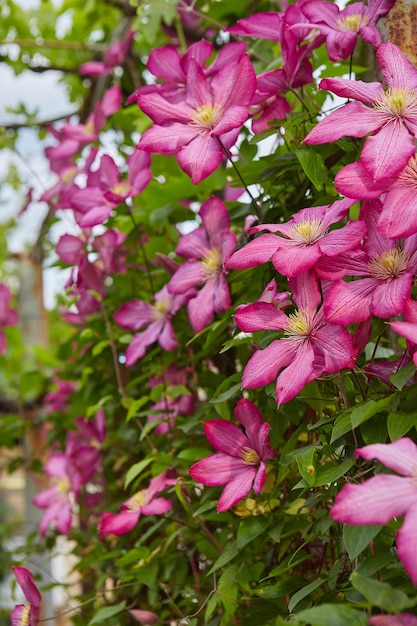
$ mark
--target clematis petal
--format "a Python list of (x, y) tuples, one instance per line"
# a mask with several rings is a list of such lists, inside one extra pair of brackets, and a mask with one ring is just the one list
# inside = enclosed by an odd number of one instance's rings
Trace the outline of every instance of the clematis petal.
[(398, 555), (405, 569), (414, 585), (417, 585), (417, 535), (416, 531), (417, 519), (417, 506), (415, 503), (414, 506), (410, 506), (405, 515), (401, 529), (397, 532), (396, 540)]
[(297, 351), (293, 359), (278, 377), (276, 387), (276, 398), (278, 406), (294, 398), (302, 389), (310, 381), (317, 377), (321, 372), (318, 372), (315, 376), (314, 360), (315, 356), (311, 345), (306, 344), (299, 346)]
[(164, 514), (171, 510), (172, 506), (171, 502), (165, 498), (161, 497), (162, 498), (156, 498), (152, 499), (150, 503), (141, 507), (141, 513), (144, 515), (151, 515)]
[(412, 155), (416, 152), (413, 138), (404, 124), (399, 120), (396, 119), (383, 125), (379, 131), (366, 139), (361, 155), (361, 160), (364, 166), (372, 176), (374, 181), (382, 181), (396, 176), (407, 164)]
[(104, 513), (98, 524), (98, 530), (101, 537), (111, 534), (118, 535), (122, 535), (133, 529), (136, 525), (140, 516), (140, 509), (132, 511), (123, 511), (118, 514), (113, 514), (109, 512)]
[(417, 70), (408, 58), (402, 54), (401, 50), (397, 46), (390, 42), (384, 42), (379, 48), (377, 52), (377, 59), (379, 63), (381, 71), (385, 81), (389, 87), (398, 88), (404, 88), (405, 86), (410, 90), (417, 89)]
[(33, 574), (27, 569), (23, 567), (15, 566), (12, 568), (17, 582), (21, 588), (25, 596), (29, 603), (35, 606), (39, 606), (42, 598), (40, 593), (34, 581)]
[(297, 351), (297, 347), (294, 342), (287, 339), (273, 341), (269, 346), (262, 350), (257, 350), (249, 360), (245, 368), (242, 378), (242, 388), (250, 388), (267, 385), (275, 379), (280, 369), (290, 364), (294, 357)]
[(280, 241), (274, 234), (263, 234), (254, 239), (234, 253), (225, 263), (225, 267), (228, 269), (245, 269), (261, 265), (268, 262), (276, 251)]
[(219, 452), (197, 462), (190, 468), (189, 473), (193, 479), (205, 485), (212, 486), (221, 486), (234, 479), (237, 474), (248, 467), (242, 460), (225, 453)]
[(273, 303), (259, 301), (248, 305), (239, 307), (236, 312), (234, 317), (239, 328), (245, 332), (255, 332), (261, 330), (283, 330), (284, 327), (288, 320), (287, 316), (281, 311), (277, 310)]
[(417, 469), (417, 446), (410, 438), (403, 438), (389, 444), (372, 444), (356, 450), (355, 455), (367, 460), (371, 460), (376, 459), (390, 469), (405, 476), (412, 476), (416, 475)]
[(208, 131), (201, 134), (195, 134), (191, 141), (180, 149), (177, 155), (177, 159), (180, 166), (190, 177), (193, 183), (196, 185), (215, 171), (220, 164), (224, 156), (221, 146), (217, 138), (211, 136), (210, 132)]
[(243, 448), (248, 447), (249, 442), (248, 437), (244, 435), (241, 429), (235, 424), (226, 420), (216, 419), (207, 421), (204, 424), (204, 429), (206, 437), (210, 444), (217, 450), (226, 454), (240, 459), (240, 452)]
[(239, 473), (229, 482), (225, 486), (218, 502), (217, 508), (218, 512), (224, 512), (232, 507), (248, 495), (252, 487), (257, 471), (257, 466), (243, 465)]

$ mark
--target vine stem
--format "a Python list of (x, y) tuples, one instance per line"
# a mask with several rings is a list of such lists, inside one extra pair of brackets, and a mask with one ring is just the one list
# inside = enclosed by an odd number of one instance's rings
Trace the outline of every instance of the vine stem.
[(223, 143), (219, 136), (216, 137), (225, 155), (231, 164), (239, 179), (244, 187), (250, 198), (252, 204), (254, 208), (259, 222), (262, 223), (263, 218), (262, 217), (261, 207), (259, 205), (253, 195), (249, 189), (240, 172), (233, 160), (232, 155), (228, 149)]
[(127, 398), (124, 388), (122, 380), (117, 351), (111, 326), (109, 318), (106, 310), (104, 306), (103, 302), (101, 302), (101, 310), (109, 339), (110, 346), (112, 354), (113, 362), (117, 384), (118, 392), (122, 398)]

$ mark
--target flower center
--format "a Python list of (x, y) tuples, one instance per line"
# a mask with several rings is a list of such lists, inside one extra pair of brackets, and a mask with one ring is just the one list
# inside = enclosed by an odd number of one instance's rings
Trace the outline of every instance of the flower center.
[(220, 120), (222, 116), (223, 112), (222, 106), (219, 104), (214, 104), (209, 103), (204, 105), (199, 106), (190, 116), (190, 120), (189, 125), (197, 127), (202, 130), (211, 130), (217, 125)]
[(126, 503), (126, 508), (131, 511), (137, 510), (148, 503), (148, 497), (147, 488), (134, 494)]
[(171, 307), (171, 303), (166, 299), (157, 300), (153, 306), (153, 310), (151, 316), (153, 322), (158, 321), (162, 319), (166, 318), (170, 311)]
[(28, 626), (29, 624), (30, 605), (24, 605), (23, 611), (22, 612), (18, 623), (17, 626)]
[(117, 194), (121, 196), (126, 196), (130, 190), (130, 185), (128, 181), (129, 180), (124, 180), (115, 184), (111, 189), (113, 193)]
[(410, 255), (408, 252), (395, 248), (390, 251), (385, 251), (371, 260), (368, 266), (369, 271), (372, 277), (389, 282), (403, 274), (407, 269), (410, 259)]
[(312, 244), (325, 235), (326, 231), (324, 228), (322, 220), (318, 219), (311, 219), (291, 226), (288, 232), (288, 237), (296, 243), (305, 246)]
[(348, 16), (337, 19), (336, 23), (340, 31), (347, 32), (358, 32), (361, 26), (365, 26), (369, 23), (369, 18), (365, 16), (358, 14)]
[(299, 310), (290, 314), (284, 328), (284, 334), (292, 338), (305, 338), (310, 336), (316, 331), (315, 313), (313, 314), (304, 309)]
[(409, 161), (405, 168), (403, 169), (398, 178), (398, 180), (402, 186), (410, 187), (415, 190), (417, 190), (417, 160), (415, 155)]
[(253, 449), (248, 447), (244, 447), (240, 452), (240, 456), (244, 463), (250, 465), (257, 465), (259, 464), (261, 459), (260, 458), (257, 452)]
[(209, 250), (206, 257), (202, 259), (202, 269), (203, 275), (206, 281), (212, 278), (221, 273), (222, 265), (222, 254), (220, 249), (215, 247)]
[(389, 88), (384, 93), (381, 99), (375, 102), (375, 109), (384, 112), (393, 117), (417, 116), (417, 94), (415, 90), (409, 90), (405, 88)]
[(56, 484), (57, 492), (60, 493), (68, 493), (71, 489), (70, 485), (69, 480), (65, 478), (61, 478), (56, 480)]

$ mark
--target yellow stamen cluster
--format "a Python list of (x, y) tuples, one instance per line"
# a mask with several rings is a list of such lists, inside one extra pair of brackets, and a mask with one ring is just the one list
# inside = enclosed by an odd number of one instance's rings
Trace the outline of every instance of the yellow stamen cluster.
[(288, 237), (295, 242), (304, 246), (307, 246), (314, 243), (324, 235), (326, 231), (324, 229), (322, 220), (318, 219), (312, 219), (292, 225), (288, 232)]
[(128, 180), (123, 180), (114, 185), (111, 189), (114, 193), (123, 196), (127, 195), (129, 191), (130, 187)]
[(220, 249), (215, 247), (215, 248), (210, 249), (206, 256), (202, 261), (202, 269), (205, 280), (208, 280), (216, 275), (221, 271), (222, 267), (222, 254)]
[(27, 626), (29, 625), (29, 621), (30, 605), (24, 605), (24, 607), (18, 623), (18, 626)]
[(260, 458), (257, 452), (253, 449), (248, 447), (244, 447), (240, 452), (240, 456), (244, 462), (245, 463), (249, 465), (258, 465), (260, 462)]
[(405, 88), (389, 88), (384, 93), (384, 94), (380, 100), (376, 101), (374, 106), (376, 110), (386, 113), (391, 117), (398, 118), (407, 116), (416, 117), (417, 115), (417, 94), (416, 90), (409, 90)]
[(417, 160), (415, 156), (413, 156), (408, 163), (404, 169), (400, 174), (398, 180), (405, 186), (410, 187), (417, 190)]
[(153, 321), (157, 321), (162, 319), (165, 318), (170, 311), (170, 303), (165, 300), (158, 300), (153, 306), (153, 311), (151, 316), (152, 320)]
[(148, 497), (147, 490), (145, 489), (136, 493), (127, 501), (126, 505), (128, 510), (132, 511), (137, 510), (141, 508), (141, 506), (146, 505), (148, 501)]
[(291, 314), (290, 314), (284, 328), (284, 331), (287, 336), (294, 337), (306, 337), (310, 335), (314, 329), (314, 324), (312, 316), (309, 312), (303, 309), (301, 309)]
[(371, 260), (368, 266), (370, 274), (375, 278), (389, 282), (403, 274), (407, 269), (410, 259), (410, 253), (395, 248), (390, 251), (385, 251)]
[(222, 117), (223, 111), (221, 104), (214, 104), (209, 103), (204, 105), (199, 106), (191, 115), (189, 124), (198, 128), (202, 131), (208, 130), (212, 130), (216, 126)]
[(347, 32), (358, 32), (361, 26), (366, 26), (369, 22), (369, 18), (365, 16), (358, 14), (347, 16), (337, 19), (336, 23), (340, 31)]
[(68, 493), (71, 489), (71, 487), (68, 479), (64, 478), (60, 479), (56, 479), (56, 487), (58, 492), (61, 493)]

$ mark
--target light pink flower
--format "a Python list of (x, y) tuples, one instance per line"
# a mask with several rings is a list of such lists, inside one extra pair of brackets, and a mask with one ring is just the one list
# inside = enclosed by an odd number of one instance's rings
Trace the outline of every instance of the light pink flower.
[[(341, 9), (335, 4), (321, 0), (308, 0), (301, 4), (300, 8), (310, 23), (310, 28), (319, 30), (326, 38), (326, 46), (329, 57), (332, 61), (338, 61), (346, 59), (352, 54), (359, 34), (365, 41), (377, 49), (382, 42), (381, 34), (376, 26), (377, 20), (391, 9), (396, 0), (369, 0), (368, 6), (361, 2), (355, 2)], [(302, 28), (306, 28), (306, 24), (302, 23)]]
[(40, 523), (40, 533), (41, 537), (45, 537), (49, 529), (54, 530), (60, 534), (68, 534), (70, 530), (72, 522), (72, 506), (74, 501), (78, 499), (82, 484), (81, 476), (71, 467), (68, 457), (62, 452), (52, 452), (44, 468), (45, 474), (51, 478), (52, 486), (38, 494), (33, 500), (33, 504), (38, 508), (46, 510)]
[(307, 135), (305, 142), (309, 144), (317, 144), (336, 141), (344, 136), (363, 137), (369, 134), (365, 141), (361, 156), (362, 163), (375, 182), (395, 176), (404, 168), (415, 151), (414, 141), (417, 136), (417, 69), (391, 41), (380, 45), (376, 54), (386, 86), (376, 82), (367, 83), (339, 78), (323, 79), (320, 83), (320, 88), (329, 90), (342, 97), (356, 100), (345, 105), (332, 113), (324, 119)]
[(242, 379), (242, 388), (251, 388), (265, 386), (276, 379), (276, 399), (278, 405), (287, 402), (296, 396), (306, 384), (323, 374), (338, 372), (345, 368), (354, 368), (354, 355), (352, 339), (347, 330), (339, 326), (327, 323), (324, 317), (323, 309), (320, 305), (321, 297), (314, 274), (306, 272), (290, 280), (290, 287), (293, 292), (293, 297), (299, 309), (287, 316), (271, 304), (264, 302), (257, 302), (239, 308), (234, 316), (237, 324), (244, 332), (253, 332), (261, 330), (284, 331), (284, 337), (273, 341), (268, 347), (256, 351), (246, 365)]
[(113, 69), (118, 66), (122, 65), (130, 49), (135, 32), (133, 30), (129, 30), (122, 41), (116, 41), (108, 47), (102, 62), (98, 61), (90, 61), (81, 65), (79, 70), (81, 75), (96, 76), (105, 76), (111, 73)]
[(175, 484), (177, 479), (168, 477), (167, 471), (150, 480), (148, 488), (137, 492), (119, 507), (121, 511), (118, 515), (107, 512), (104, 513), (98, 525), (98, 529), (101, 537), (111, 534), (116, 535), (122, 535), (128, 532), (134, 528), (138, 522), (140, 515), (150, 515), (165, 514), (171, 509), (172, 505), (170, 501), (165, 498), (156, 498), (155, 496), (167, 487)]
[(369, 461), (376, 459), (388, 468), (401, 475), (379, 474), (360, 484), (346, 484), (337, 496), (335, 503), (331, 509), (330, 514), (333, 519), (340, 522), (353, 525), (376, 524), (386, 525), (391, 519), (404, 515), (404, 520), (401, 528), (396, 535), (396, 542), (398, 555), (414, 585), (417, 585), (417, 446), (410, 438), (403, 438), (389, 444), (372, 444), (356, 450), (355, 455)]
[(339, 229), (330, 230), (331, 225), (343, 219), (347, 214), (349, 207), (354, 204), (354, 200), (346, 198), (336, 201), (331, 205), (303, 209), (296, 213), (286, 224), (262, 224), (249, 229), (249, 235), (266, 229), (272, 233), (280, 233), (283, 237), (272, 234), (262, 234), (248, 243), (232, 255), (225, 263), (225, 267), (231, 269), (245, 269), (271, 261), (278, 272), (285, 276), (290, 277), (296, 276), (312, 268), (323, 255), (334, 256), (343, 251), (350, 250), (358, 246), (366, 231), (366, 226), (360, 221), (351, 222)]
[(37, 626), (39, 622), (40, 608), (42, 597), (34, 581), (33, 575), (27, 568), (15, 566), (12, 568), (17, 582), (21, 588), (29, 604), (19, 604), (14, 607), (11, 616), (11, 626)]
[(187, 71), (186, 100), (172, 104), (159, 93), (154, 91), (140, 92), (137, 97), (138, 105), (155, 123), (141, 137), (139, 147), (147, 151), (168, 154), (176, 154), (179, 165), (191, 178), (193, 183), (197, 184), (213, 172), (220, 164), (225, 156), (222, 144), (227, 149), (234, 145), (244, 122), (249, 118), (248, 106), (255, 90), (256, 78), (250, 59), (245, 54), (238, 61), (222, 67), (209, 81), (200, 65), (192, 59)]
[[(372, 315), (383, 318), (397, 315), (403, 311), (405, 300), (410, 297), (413, 277), (417, 269), (417, 235), (412, 236), (403, 241), (398, 241), (384, 237), (376, 228), (381, 205), (378, 200), (364, 202), (361, 209), (361, 218), (367, 225), (367, 235), (360, 250), (349, 252), (336, 257), (324, 259), (317, 264), (317, 271), (322, 278), (336, 281), (326, 295), (324, 306), (326, 318), (331, 323), (347, 325), (365, 321)], [(345, 276), (356, 276), (358, 280), (345, 282), (341, 279)]]
[(11, 294), (9, 289), (4, 283), (0, 283), (0, 355), (4, 353), (6, 349), (6, 338), (4, 333), (2, 329), (7, 326), (15, 326), (18, 322), (18, 312), (10, 307)]
[(69, 381), (61, 379), (57, 376), (53, 376), (52, 382), (55, 386), (55, 389), (46, 394), (43, 400), (44, 404), (43, 408), (44, 412), (48, 414), (54, 412), (62, 411), (66, 405), (68, 398), (77, 388), (77, 383), (74, 381)]
[(122, 305), (114, 315), (115, 322), (123, 328), (135, 331), (147, 327), (144, 331), (135, 335), (126, 352), (126, 365), (131, 366), (146, 353), (147, 348), (153, 343), (157, 341), (163, 350), (172, 351), (178, 346), (171, 320), (172, 316), (194, 295), (194, 289), (181, 295), (174, 295), (168, 291), (167, 285), (154, 295), (155, 305), (139, 300), (133, 300)]
[(248, 495), (252, 488), (256, 496), (261, 492), (264, 485), (266, 474), (266, 467), (265, 462), (273, 458), (275, 454), (271, 449), (269, 439), (270, 424), (262, 421), (262, 417), (256, 406), (248, 400), (240, 399), (235, 407), (234, 414), (236, 418), (244, 428), (245, 433), (236, 425), (229, 421), (217, 419), (206, 421), (204, 425), (205, 435), (210, 443), (218, 452), (198, 462), (191, 467), (189, 472), (193, 479), (205, 485), (212, 486), (226, 485), (218, 502), (217, 511), (222, 512), (228, 510)]
[(134, 610), (129, 610), (131, 617), (145, 626), (152, 626), (158, 623), (159, 619), (157, 615), (151, 611), (136, 609), (132, 609)]
[(185, 294), (190, 288), (200, 285), (204, 285), (196, 296), (189, 301), (187, 306), (189, 318), (194, 331), (199, 332), (205, 328), (213, 318), (215, 313), (225, 312), (231, 306), (230, 291), (225, 277), (224, 262), (230, 255), (236, 246), (236, 236), (230, 232), (230, 217), (226, 208), (222, 201), (215, 197), (211, 197), (202, 206), (199, 213), (203, 226), (181, 237), (176, 250), (177, 254), (187, 259), (177, 270), (168, 284), (169, 292), (176, 294)]

